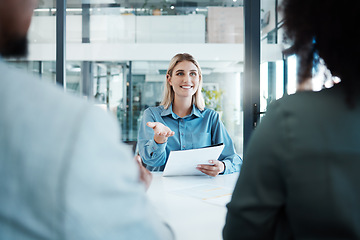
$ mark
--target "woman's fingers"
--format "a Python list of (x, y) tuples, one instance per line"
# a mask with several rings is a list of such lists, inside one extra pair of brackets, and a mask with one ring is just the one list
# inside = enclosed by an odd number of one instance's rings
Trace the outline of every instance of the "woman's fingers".
[(154, 133), (154, 139), (156, 143), (161, 144), (166, 142), (168, 137), (170, 137), (174, 135), (176, 133), (169, 128), (163, 124), (159, 122), (148, 122), (145, 124), (149, 127), (153, 129)]
[(148, 122), (145, 124), (149, 127), (154, 129), (156, 126), (156, 122)]
[(161, 136), (167, 137), (175, 135), (174, 134), (174, 133), (171, 129), (159, 122), (147, 122), (146, 125), (154, 130), (154, 134)]
[(197, 169), (200, 171), (206, 174), (214, 177), (218, 175), (220, 173), (224, 171), (225, 167), (224, 163), (220, 161), (216, 160), (210, 160), (209, 163), (214, 165), (200, 164), (197, 167)]
[(203, 169), (201, 170), (200, 171), (210, 176), (215, 177), (219, 174), (217, 172)]
[(214, 177), (218, 175), (218, 172), (213, 170), (210, 170), (206, 168), (200, 167), (197, 168), (197, 169), (202, 172), (210, 176), (213, 176)]
[(169, 137), (174, 135), (174, 132), (173, 131), (169, 131), (166, 135), (166, 137)]

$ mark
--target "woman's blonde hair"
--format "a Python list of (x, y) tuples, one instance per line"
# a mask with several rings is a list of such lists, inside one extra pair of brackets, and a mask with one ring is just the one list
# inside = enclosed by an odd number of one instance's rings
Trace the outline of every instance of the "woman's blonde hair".
[[(193, 96), (192, 103), (193, 104), (200, 110), (204, 110), (205, 106), (205, 102), (201, 91), (202, 89), (202, 74), (201, 69), (198, 63), (194, 58), (193, 56), (187, 53), (180, 53), (176, 55), (171, 59), (167, 72), (167, 75), (172, 76), (173, 70), (175, 67), (179, 62), (188, 61), (193, 63), (197, 68), (199, 76), (199, 84), (198, 88), (196, 92)], [(166, 77), (165, 89), (164, 90), (164, 96), (161, 105), (163, 105), (165, 109), (168, 109), (169, 107), (172, 103), (174, 99), (174, 91), (172, 87)]]

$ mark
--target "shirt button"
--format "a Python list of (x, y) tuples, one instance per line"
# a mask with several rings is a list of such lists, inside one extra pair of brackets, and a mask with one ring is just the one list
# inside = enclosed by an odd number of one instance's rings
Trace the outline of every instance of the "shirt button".
[(179, 120), (182, 122), (183, 122), (183, 119)]
[(184, 144), (182, 147), (185, 148)]
[(185, 133), (181, 133), (182, 137), (184, 134)]

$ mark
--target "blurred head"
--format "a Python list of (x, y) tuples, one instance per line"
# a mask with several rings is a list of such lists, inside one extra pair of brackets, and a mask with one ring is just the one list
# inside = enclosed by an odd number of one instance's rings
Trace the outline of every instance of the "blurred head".
[(318, 64), (319, 59), (323, 59), (327, 67), (331, 72), (333, 76), (337, 76), (341, 79), (341, 83), (347, 90), (348, 101), (353, 95), (354, 89), (359, 89), (358, 74), (358, 70), (360, 66), (360, 46), (358, 42), (356, 25), (354, 25), (358, 20), (360, 5), (360, 1), (350, 1), (340, 2), (336, 0), (283, 0), (281, 8), (284, 15), (284, 26), (286, 39), (290, 41), (291, 47), (284, 52), (287, 54), (296, 54), (299, 60), (298, 78), (300, 82), (312, 77), (312, 69)]
[(197, 68), (197, 72), (199, 80), (199, 83), (197, 87), (196, 91), (193, 95), (192, 100), (192, 102), (198, 109), (203, 110), (205, 106), (204, 100), (203, 96), (201, 92), (202, 86), (202, 74), (201, 69), (198, 63), (191, 54), (183, 53), (182, 54), (178, 54), (174, 56), (171, 60), (167, 71), (165, 87), (164, 92), (164, 97), (161, 104), (162, 105), (167, 109), (172, 103), (174, 100), (175, 93), (173, 88), (171, 85), (171, 78), (175, 76), (174, 74), (175, 74), (174, 70), (177, 65), (182, 62), (186, 62), (187, 61), (192, 63)]
[(27, 52), (27, 32), (30, 25), (32, 15), (35, 7), (37, 3), (37, 0), (0, 0), (0, 55), (7, 57), (18, 57), (25, 56)]

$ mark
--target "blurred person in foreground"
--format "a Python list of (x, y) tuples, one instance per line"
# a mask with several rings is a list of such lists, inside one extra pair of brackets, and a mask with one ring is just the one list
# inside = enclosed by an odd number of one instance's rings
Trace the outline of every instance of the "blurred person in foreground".
[(360, 1), (310, 0), (284, 0), (281, 7), (284, 14), (284, 29), (291, 46), (285, 54), (296, 54), (299, 62), (298, 77), (301, 83), (312, 77), (312, 71), (320, 61), (324, 61), (332, 76), (340, 78), (341, 82), (328, 89), (317, 92), (303, 91), (290, 96), (286, 96), (272, 104), (262, 122), (254, 132), (246, 150), (243, 167), (233, 194), (231, 202), (227, 205), (228, 211), (223, 234), (225, 240), (236, 239), (360, 239), (360, 173), (360, 128), (358, 123), (360, 116), (360, 83), (359, 79), (360, 59), (360, 46), (356, 37), (356, 29), (350, 27), (358, 21)]
[[(116, 120), (105, 112), (73, 96), (66, 95), (63, 90), (12, 68), (0, 59), (0, 189), (0, 239), (87, 239), (142, 239), (173, 239), (172, 232), (166, 224), (156, 215), (145, 194), (145, 187), (151, 179), (150, 173), (134, 161), (130, 149), (120, 142), (118, 129)], [(27, 43), (26, 37), (36, 0), (0, 0), (0, 57), (20, 57), (26, 55)]]

